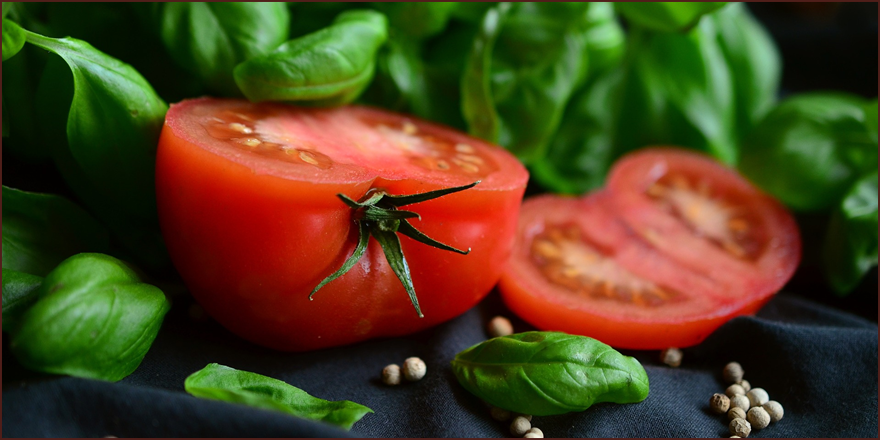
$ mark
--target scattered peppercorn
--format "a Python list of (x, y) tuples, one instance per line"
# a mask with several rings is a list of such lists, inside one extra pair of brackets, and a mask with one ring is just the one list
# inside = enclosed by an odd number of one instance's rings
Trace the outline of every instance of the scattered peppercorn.
[(750, 407), (759, 407), (768, 402), (769, 400), (769, 395), (764, 389), (760, 388), (752, 388), (746, 395), (750, 402)]
[(493, 419), (497, 421), (506, 421), (510, 420), (511, 416), (511, 412), (502, 408), (496, 407), (491, 407), (490, 414)]
[(532, 421), (533, 417), (533, 416), (528, 414), (514, 413), (513, 416), (516, 417), (523, 417), (530, 422)]
[(732, 384), (726, 389), (725, 393), (727, 396), (731, 398), (737, 395), (744, 395), (747, 393), (746, 392), (740, 384)]
[(382, 369), (382, 381), (387, 385), (396, 385), (400, 384), (401, 380), (401, 376), (400, 367), (395, 364), (391, 364)]
[(732, 407), (728, 412), (728, 420), (732, 420), (736, 418), (738, 418), (745, 419), (747, 415), (746, 411), (743, 409), (739, 407)]
[(745, 412), (747, 412), (751, 406), (749, 400), (746, 396), (742, 395), (737, 395), (730, 399), (730, 407), (732, 408), (736, 407), (740, 408)]
[(544, 438), (544, 435), (542, 431), (538, 428), (532, 427), (525, 433), (524, 438)]
[(723, 374), (723, 379), (728, 383), (740, 383), (743, 379), (744, 372), (741, 365), (737, 362), (730, 362), (724, 367)]
[(759, 406), (757, 406), (750, 409), (747, 414), (747, 420), (754, 428), (759, 430), (767, 427), (770, 423), (770, 417), (766, 410)]
[(518, 415), (512, 422), (510, 426), (510, 430), (513, 435), (518, 437), (522, 437), (531, 429), (531, 425), (529, 421), (524, 417)]
[(675, 347), (671, 347), (662, 351), (660, 357), (661, 362), (671, 367), (675, 368), (680, 366), (683, 356), (682, 351)]
[(715, 393), (710, 399), (710, 408), (714, 413), (719, 414), (723, 414), (727, 412), (729, 408), (730, 404), (730, 400), (725, 394)]
[(494, 338), (494, 337), (505, 336), (513, 334), (513, 327), (510, 321), (506, 318), (502, 316), (496, 316), (489, 322), (487, 330), (489, 335)]
[(417, 381), (422, 379), (426, 373), (426, 364), (419, 357), (410, 357), (405, 360), (402, 368), (403, 376), (407, 381)]
[(743, 380), (740, 382), (740, 386), (742, 386), (744, 390), (745, 393), (744, 394), (751, 390), (751, 388), (750, 384), (747, 380)]
[(747, 420), (741, 418), (737, 418), (730, 421), (729, 426), (729, 430), (731, 435), (735, 435), (743, 438), (748, 437), (751, 432), (751, 426)]
[(734, 435), (733, 435), (728, 438), (741, 438), (741, 437)]
[(767, 412), (769, 416), (771, 421), (775, 423), (782, 419), (784, 414), (784, 410), (781, 404), (776, 401), (770, 400), (762, 405), (763, 409)]

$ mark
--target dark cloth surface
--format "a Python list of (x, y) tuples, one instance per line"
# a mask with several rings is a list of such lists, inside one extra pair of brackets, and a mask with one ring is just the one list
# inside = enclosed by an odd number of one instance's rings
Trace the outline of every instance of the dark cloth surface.
[[(451, 322), (407, 337), (370, 341), (350, 346), (305, 353), (283, 353), (261, 348), (235, 337), (213, 321), (196, 322), (187, 315), (188, 298), (179, 298), (143, 364), (130, 376), (116, 384), (68, 377), (38, 376), (15, 368), (13, 358), (6, 353), (3, 393), (3, 437), (169, 437), (312, 437), (316, 436), (421, 437), (509, 437), (507, 424), (492, 420), (482, 402), (459, 386), (448, 365), (457, 352), (486, 339), (485, 323), (498, 313), (512, 317), (495, 292), (479, 305)], [(754, 317), (740, 317), (725, 324), (700, 345), (684, 350), (683, 366), (674, 369), (659, 363), (657, 351), (622, 351), (639, 359), (651, 380), (649, 397), (639, 404), (598, 404), (584, 412), (534, 418), (533, 423), (549, 437), (728, 437), (726, 418), (709, 412), (709, 396), (726, 388), (719, 373), (727, 361), (741, 362), (753, 387), (762, 387), (786, 408), (784, 419), (750, 437), (878, 437), (878, 329), (875, 323), (787, 294), (779, 294)], [(185, 377), (212, 362), (277, 378), (327, 400), (352, 400), (374, 409), (347, 433), (331, 426), (278, 413), (192, 397), (183, 391)], [(380, 373), (385, 364), (401, 362), (409, 356), (419, 356), (427, 363), (428, 373), (422, 381), (389, 388), (381, 383)], [(514, 317), (516, 331), (533, 329)]]

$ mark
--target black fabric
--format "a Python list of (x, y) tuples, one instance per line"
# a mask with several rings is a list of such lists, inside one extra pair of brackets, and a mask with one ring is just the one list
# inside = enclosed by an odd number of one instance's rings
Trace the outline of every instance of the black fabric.
[[(307, 353), (283, 353), (261, 348), (235, 337), (213, 321), (197, 322), (187, 316), (187, 298), (179, 298), (148, 355), (135, 373), (116, 384), (75, 378), (40, 376), (15, 368), (13, 358), (4, 352), (3, 437), (194, 437), (342, 437), (347, 435), (377, 437), (509, 437), (507, 424), (492, 420), (482, 402), (460, 387), (448, 364), (457, 352), (486, 339), (485, 323), (497, 313), (512, 317), (494, 292), (484, 302), (457, 319), (418, 334)], [(877, 324), (783, 293), (770, 302), (754, 317), (740, 317), (727, 323), (698, 346), (684, 350), (683, 366), (675, 369), (660, 364), (657, 351), (623, 351), (640, 359), (650, 379), (650, 394), (643, 403), (623, 405), (599, 403), (585, 412), (534, 418), (533, 423), (549, 437), (728, 437), (726, 418), (709, 412), (709, 396), (726, 388), (719, 374), (725, 363), (735, 360), (741, 363), (752, 386), (761, 387), (785, 407), (784, 419), (762, 431), (753, 431), (751, 437), (878, 437)], [(194, 398), (182, 390), (186, 376), (212, 362), (279, 378), (325, 400), (352, 400), (374, 409), (348, 432), (327, 425), (267, 411)], [(428, 374), (422, 381), (390, 387), (381, 384), (380, 373), (385, 364), (401, 362), (409, 356), (419, 356), (428, 364)], [(512, 318), (517, 331), (531, 330), (531, 326)]]

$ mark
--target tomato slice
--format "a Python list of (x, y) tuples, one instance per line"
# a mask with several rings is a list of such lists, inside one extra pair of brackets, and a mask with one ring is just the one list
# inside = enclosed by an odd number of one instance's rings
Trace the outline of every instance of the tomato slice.
[(756, 311), (763, 303), (759, 301), (733, 301), (717, 283), (699, 273), (685, 269), (641, 240), (613, 214), (608, 193), (599, 192), (582, 199), (548, 195), (530, 198), (523, 203), (513, 257), (499, 284), (504, 301), (512, 311), (538, 328), (591, 336), (615, 347), (635, 349), (658, 349), (672, 346), (683, 347), (697, 344), (731, 317)]
[(724, 286), (731, 297), (744, 296), (765, 296), (777, 292), (792, 276), (800, 260), (801, 244), (796, 222), (780, 203), (765, 195), (734, 171), (699, 153), (669, 148), (654, 148), (637, 151), (619, 160), (609, 174), (607, 185), (617, 215), (643, 239), (681, 265), (708, 276)]
[[(242, 337), (273, 348), (298, 351), (345, 344), (375, 337), (401, 335), (424, 329), (463, 313), (486, 295), (496, 283), (510, 255), (519, 207), (529, 174), (507, 151), (453, 130), (408, 116), (371, 108), (352, 106), (330, 109), (302, 108), (287, 105), (204, 98), (174, 104), (167, 114), (157, 153), (157, 193), (162, 231), (174, 263), (191, 292), (211, 316)], [(348, 273), (322, 287), (309, 302), (308, 295), (319, 282), (338, 269), (355, 248), (358, 229), (351, 210), (336, 195), (341, 193), (355, 200), (378, 188), (390, 194), (413, 194), (479, 182), (475, 188), (405, 207), (422, 216), (410, 222), (431, 238), (460, 249), (472, 249), (466, 256), (426, 246), (407, 237), (399, 238), (425, 318), (418, 318), (407, 294), (387, 262), (382, 248), (371, 238), (366, 253)]]

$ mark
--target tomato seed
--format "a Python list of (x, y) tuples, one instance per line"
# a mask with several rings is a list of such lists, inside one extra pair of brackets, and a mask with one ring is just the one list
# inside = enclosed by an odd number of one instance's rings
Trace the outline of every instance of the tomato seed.
[(240, 123), (230, 123), (228, 127), (234, 131), (245, 134), (249, 134), (253, 133), (253, 130), (245, 125)]
[(461, 143), (457, 143), (454, 148), (457, 152), (470, 154), (474, 153), (475, 149), (471, 146), (466, 144)]

